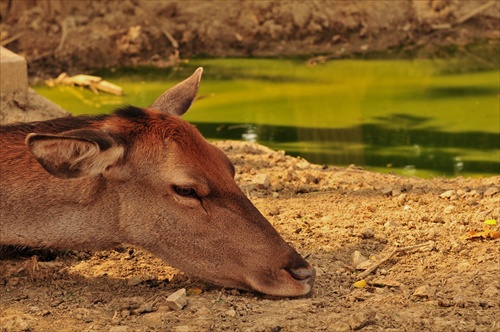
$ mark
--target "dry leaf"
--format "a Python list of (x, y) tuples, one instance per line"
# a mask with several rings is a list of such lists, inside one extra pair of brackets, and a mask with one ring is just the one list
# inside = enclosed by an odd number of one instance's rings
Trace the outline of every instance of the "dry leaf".
[(366, 287), (367, 283), (363, 278), (362, 280), (356, 282), (352, 285), (356, 288), (362, 288)]
[(491, 239), (495, 239), (500, 238), (500, 232), (493, 230), (492, 231), (489, 227), (485, 226), (484, 231), (480, 232), (477, 232), (473, 230), (469, 231), (468, 235), (464, 237), (467, 240)]
[(187, 296), (196, 295), (198, 295), (202, 293), (202, 289), (198, 288), (191, 288), (187, 290)]
[(494, 226), (497, 224), (496, 220), (492, 219), (488, 219), (490, 220), (485, 220), (484, 223), (485, 225)]

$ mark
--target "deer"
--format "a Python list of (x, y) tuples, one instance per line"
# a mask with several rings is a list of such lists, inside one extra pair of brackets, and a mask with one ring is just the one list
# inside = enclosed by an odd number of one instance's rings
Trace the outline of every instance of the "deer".
[(281, 297), (296, 297), (310, 294), (315, 280), (315, 270), (278, 232), (245, 195), (234, 180), (235, 168), (224, 152), (206, 140), (195, 126), (180, 118), (188, 111), (197, 95), (203, 70), (201, 66), (189, 77), (161, 94), (149, 108), (124, 106), (107, 115), (87, 116), (68, 116), (44, 121), (0, 125), (0, 246), (11, 245), (20, 247), (65, 249), (108, 250), (123, 244), (133, 245), (144, 249), (184, 272), (216, 285)]

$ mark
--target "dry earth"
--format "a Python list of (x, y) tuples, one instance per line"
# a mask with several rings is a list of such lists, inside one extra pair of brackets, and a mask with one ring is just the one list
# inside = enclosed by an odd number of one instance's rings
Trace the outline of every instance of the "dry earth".
[[(0, 331), (334, 331), (498, 331), (500, 327), (500, 239), (465, 239), (471, 230), (483, 231), (485, 220), (494, 219), (500, 221), (500, 177), (477, 179), (421, 179), (369, 172), (355, 167), (342, 168), (317, 166), (255, 144), (236, 142), (216, 142), (230, 157), (236, 166), (238, 184), (283, 236), (317, 268), (318, 274), (314, 292), (310, 297), (295, 299), (274, 299), (262, 295), (208, 285), (170, 267), (141, 249), (125, 246), (115, 250), (93, 253), (69, 251), (56, 253), (24, 251), (14, 255), (5, 250), (0, 261)], [(364, 266), (378, 262), (396, 249), (420, 244), (427, 245), (397, 252), (365, 279), (369, 285), (363, 288), (354, 287)], [(173, 311), (167, 306), (166, 297), (182, 288), (188, 289), (187, 305), (183, 310)], [(363, 257), (353, 258), (359, 254), (369, 260), (362, 264)]]
[[(500, 2), (493, 0), (379, 0), (375, 1), (359, 0), (344, 1), (320, 0), (296, 1), (228, 1), (216, 0), (194, 1), (116, 0), (81, 0), (77, 1), (57, 0), (1, 0), (0, 5), (0, 34), (2, 45), (25, 57), (29, 64), (30, 76), (59, 75), (63, 70), (75, 74), (90, 68), (143, 64), (162, 66), (174, 65), (181, 58), (206, 55), (219, 57), (234, 56), (306, 56), (324, 55), (328, 58), (359, 56), (376, 52), (387, 54), (395, 53), (400, 55), (420, 53), (443, 57), (449, 52), (456, 52), (482, 62), (488, 66), (498, 66), (492, 57), (499, 52)], [(476, 49), (473, 44), (490, 45)], [(495, 50), (491, 54), (485, 50), (491, 47)]]

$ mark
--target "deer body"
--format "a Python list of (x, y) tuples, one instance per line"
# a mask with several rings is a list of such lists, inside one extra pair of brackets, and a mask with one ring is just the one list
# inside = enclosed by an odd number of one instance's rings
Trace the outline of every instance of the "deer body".
[(69, 117), (34, 123), (8, 125), (0, 128), (0, 245), (16, 245), (32, 247), (80, 248), (99, 250), (111, 248), (121, 243), (127, 243), (143, 247), (178, 268), (219, 285), (257, 291), (277, 296), (298, 296), (310, 293), (314, 280), (314, 270), (294, 249), (290, 247), (244, 195), (234, 181), (234, 168), (224, 153), (206, 141), (194, 127), (180, 118), (189, 108), (197, 92), (202, 71), (198, 69), (192, 76), (164, 93), (150, 108), (142, 109), (129, 106), (118, 110), (109, 116), (86, 117)]

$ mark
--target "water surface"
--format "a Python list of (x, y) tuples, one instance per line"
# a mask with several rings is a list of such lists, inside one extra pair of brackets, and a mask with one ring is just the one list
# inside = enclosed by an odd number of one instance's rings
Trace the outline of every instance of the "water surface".
[(103, 94), (97, 95), (84, 89), (72, 87), (36, 87), (37, 91), (75, 114), (92, 114), (107, 113), (124, 104), (148, 106), (167, 88), (190, 75), (197, 66), (204, 66), (204, 72), (198, 99), (184, 118), (196, 125), (208, 139), (234, 139), (255, 141), (293, 155), (299, 155), (315, 163), (331, 165), (345, 165), (354, 164), (379, 171), (421, 176), (487, 176), (500, 174), (500, 138), (499, 73), (498, 69), (468, 70), (459, 60), (386, 60), (342, 60), (311, 66), (300, 60), (262, 59), (206, 59), (194, 61), (177, 70), (150, 68), (122, 68), (113, 72), (105, 71), (97, 73), (124, 88), (125, 95), (120, 97)]

